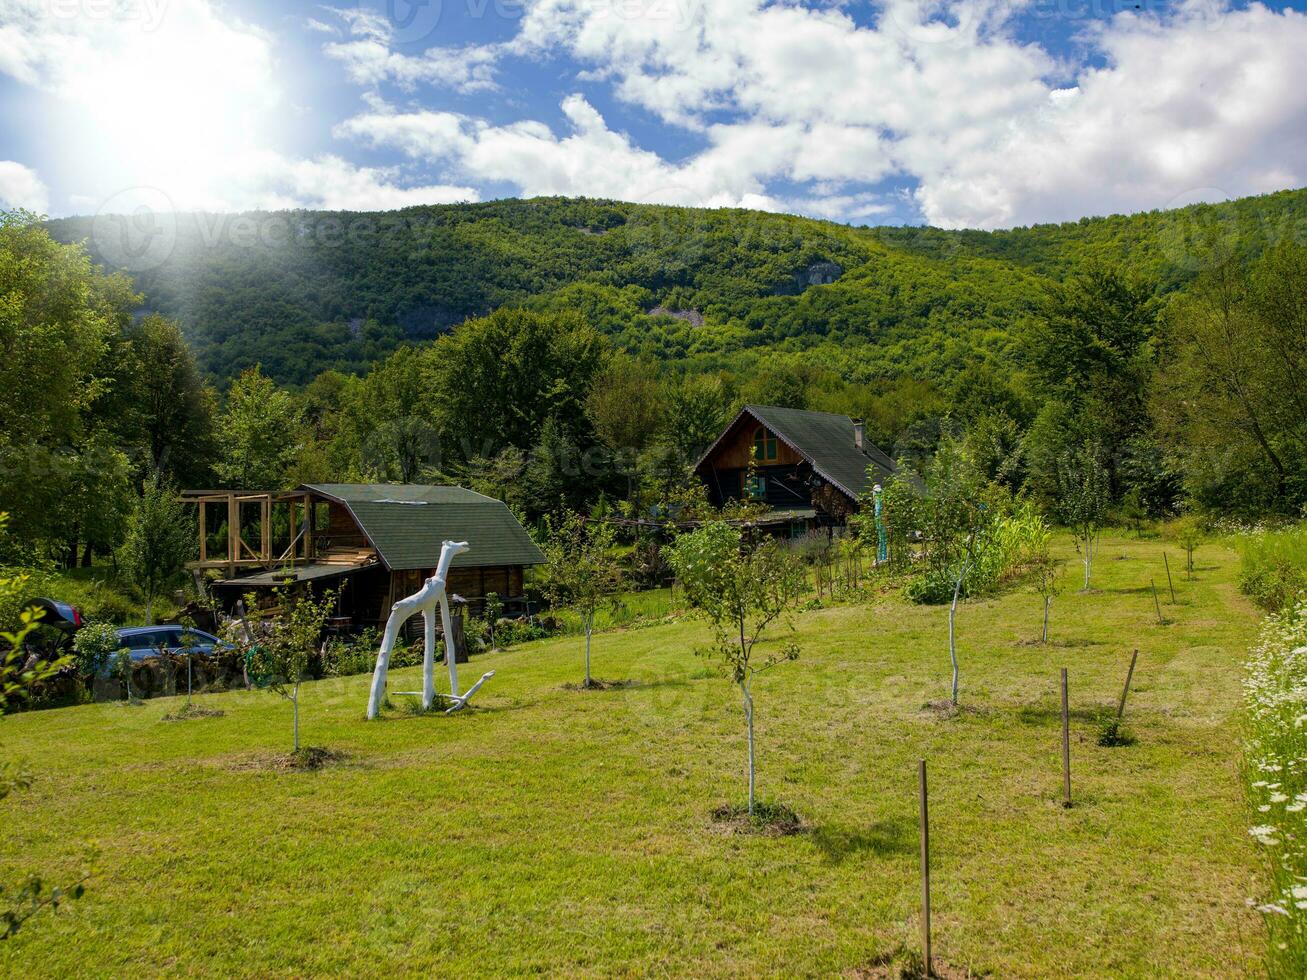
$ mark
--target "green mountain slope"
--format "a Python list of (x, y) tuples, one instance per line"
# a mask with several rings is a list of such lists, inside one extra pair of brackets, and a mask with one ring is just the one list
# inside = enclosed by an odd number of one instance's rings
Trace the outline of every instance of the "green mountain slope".
[(1195, 274), (1203, 242), (1210, 233), (1231, 236), (1252, 253), (1279, 234), (1302, 234), (1307, 225), (1307, 191), (1295, 191), (1209, 206), (990, 233), (913, 228), (870, 229), (744, 210), (706, 210), (552, 198), (413, 208), (388, 213), (292, 212), (183, 216), (146, 226), (154, 239), (136, 239), (136, 226), (113, 219), (69, 218), (48, 223), (55, 238), (85, 242), (98, 263), (131, 273), (149, 308), (179, 319), (207, 372), (224, 379), (256, 362), (282, 382), (303, 383), (327, 368), (358, 372), (402, 343), (430, 338), (467, 318), (507, 304), (580, 309), (620, 346), (666, 360), (739, 365), (763, 350), (793, 351), (858, 380), (889, 376), (947, 377), (975, 361), (1001, 353), (1014, 325), (1040, 300), (1045, 285), (1094, 253), (1123, 261), (1169, 290)]

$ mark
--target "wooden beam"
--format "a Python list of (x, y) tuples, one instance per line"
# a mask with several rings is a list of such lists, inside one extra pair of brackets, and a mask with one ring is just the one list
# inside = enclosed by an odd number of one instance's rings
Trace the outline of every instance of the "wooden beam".
[(197, 503), (198, 511), (199, 545), (198, 555), (200, 563), (207, 562), (207, 536), (206, 513), (206, 503), (202, 500)]
[(235, 564), (239, 559), (239, 506), (235, 494), (229, 494), (227, 498), (228, 510), (228, 547), (227, 551), (228, 563), (234, 573)]
[(265, 496), (261, 502), (260, 514), (261, 526), (261, 538), (260, 557), (266, 562), (271, 564), (271, 496)]

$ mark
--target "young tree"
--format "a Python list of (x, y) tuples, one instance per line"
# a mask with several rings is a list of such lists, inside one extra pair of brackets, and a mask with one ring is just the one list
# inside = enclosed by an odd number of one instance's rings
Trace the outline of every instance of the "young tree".
[(1096, 552), (1100, 533), (1110, 501), (1110, 494), (1108, 473), (1099, 460), (1100, 451), (1096, 444), (1086, 443), (1076, 450), (1063, 454), (1059, 461), (1058, 472), (1059, 497), (1057, 510), (1064, 523), (1074, 532), (1081, 553), (1084, 572), (1083, 589), (1087, 591), (1090, 586), (1093, 557)]
[(1037, 532), (1037, 539), (1033, 544), (1033, 554), (1031, 565), (1035, 588), (1043, 600), (1043, 622), (1041, 636), (1041, 644), (1047, 644), (1048, 640), (1049, 618), (1052, 601), (1060, 593), (1061, 562), (1053, 557), (1050, 550), (1050, 533), (1046, 527)]
[(298, 695), (307, 670), (310, 654), (317, 648), (334, 600), (334, 592), (325, 592), (317, 600), (309, 592), (297, 593), (287, 588), (276, 592), (282, 611), (277, 621), (261, 635), (254, 637), (249, 652), (250, 671), (258, 683), (291, 702), (293, 707), (293, 752), (300, 752), (300, 736)]
[(591, 687), (591, 639), (595, 615), (603, 604), (611, 601), (621, 580), (621, 569), (612, 552), (614, 542), (612, 525), (592, 522), (573, 512), (556, 525), (546, 520), (545, 568), (547, 597), (554, 608), (573, 607), (580, 615), (585, 637), (585, 688)]
[(799, 656), (798, 646), (791, 642), (758, 661), (754, 659), (757, 642), (773, 623), (785, 621), (808, 585), (800, 560), (770, 539), (754, 547), (746, 547), (738, 528), (716, 521), (680, 537), (670, 551), (670, 561), (690, 605), (711, 624), (714, 639), (708, 654), (723, 665), (740, 691), (744, 707), (748, 744), (748, 811), (753, 817), (755, 801), (755, 762), (753, 681), (757, 674)]
[[(0, 720), (13, 703), (26, 697), (35, 685), (55, 675), (71, 662), (71, 658), (30, 662), (23, 647), (24, 639), (38, 624), (40, 612), (23, 608), (12, 628), (0, 631)], [(82, 880), (67, 888), (47, 888), (42, 878), (34, 874), (16, 885), (0, 882), (0, 941), (15, 935), (27, 920), (45, 908), (57, 909), (64, 900), (81, 898), (84, 886)], [(6, 758), (0, 765), (0, 800), (31, 785), (32, 777), (28, 771)], [(27, 576), (0, 577), (0, 608), (13, 608), (20, 603), (29, 586)], [(0, 529), (7, 520), (7, 515), (0, 513)]]
[(181, 572), (194, 547), (193, 529), (185, 508), (173, 487), (166, 483), (157, 474), (144, 484), (142, 495), (128, 521), (126, 537), (118, 559), (127, 574), (146, 595), (146, 623), (153, 623), (153, 603), (162, 590)]

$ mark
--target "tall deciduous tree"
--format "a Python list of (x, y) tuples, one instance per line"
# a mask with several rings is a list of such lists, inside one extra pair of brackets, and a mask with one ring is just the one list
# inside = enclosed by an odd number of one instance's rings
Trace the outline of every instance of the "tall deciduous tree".
[(797, 659), (800, 649), (790, 641), (758, 659), (757, 645), (769, 627), (788, 618), (808, 584), (800, 560), (771, 540), (746, 548), (739, 529), (717, 521), (679, 538), (668, 556), (691, 606), (710, 623), (714, 639), (708, 655), (723, 665), (740, 692), (744, 707), (748, 746), (748, 810), (752, 817), (755, 804), (755, 761), (753, 681), (758, 674), (786, 661)]
[(128, 331), (130, 377), (125, 379), (131, 398), (130, 410), (148, 458), (144, 463), (180, 486), (208, 486), (215, 450), (214, 429), (216, 394), (201, 378), (193, 355), (176, 323), (161, 316), (150, 314)]
[(508, 445), (527, 450), (535, 443), (546, 420), (553, 416), (568, 426), (574, 439), (587, 423), (584, 408), (594, 378), (604, 366), (607, 350), (605, 340), (576, 314), (534, 312), (516, 309), (501, 309), (484, 318), (467, 321), (425, 351), (429, 372), (429, 386), (436, 399), (436, 415), (447, 449), (467, 460), (475, 456), (490, 457)]
[(192, 522), (174, 487), (156, 475), (145, 483), (142, 495), (128, 521), (126, 537), (120, 553), (120, 562), (124, 570), (145, 595), (147, 623), (153, 623), (153, 603), (167, 585), (178, 577), (196, 544)]
[(242, 373), (231, 385), (218, 426), (218, 439), (221, 455), (215, 466), (219, 479), (229, 487), (256, 490), (280, 489), (283, 485), (298, 450), (300, 423), (296, 407), (289, 393), (279, 387), (255, 366)]
[(1307, 330), (1307, 248), (1284, 243), (1266, 253), (1248, 270), (1234, 254), (1214, 250), (1204, 272), (1189, 291), (1176, 297), (1168, 309), (1168, 359), (1156, 382), (1154, 405), (1160, 431), (1183, 462), (1189, 491), (1204, 505), (1225, 508), (1234, 506), (1273, 507), (1295, 513), (1307, 499)]
[(559, 523), (545, 522), (546, 589), (551, 605), (556, 608), (571, 607), (580, 615), (584, 636), (585, 666), (584, 687), (592, 687), (591, 662), (591, 642), (595, 616), (604, 603), (611, 602), (621, 581), (621, 568), (613, 552), (614, 540), (611, 524), (587, 521), (581, 514), (567, 514)]

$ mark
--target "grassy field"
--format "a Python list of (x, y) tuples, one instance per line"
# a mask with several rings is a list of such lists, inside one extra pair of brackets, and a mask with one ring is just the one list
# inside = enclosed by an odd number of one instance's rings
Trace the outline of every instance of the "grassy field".
[[(90, 847), (100, 852), (86, 899), (0, 945), (0, 974), (38, 976), (81, 974), (564, 973), (571, 975), (853, 975), (915, 944), (918, 910), (916, 760), (930, 760), (936, 955), (946, 963), (999, 977), (1241, 976), (1258, 972), (1262, 925), (1243, 900), (1260, 886), (1237, 776), (1240, 665), (1256, 616), (1235, 589), (1235, 554), (1214, 543), (1199, 549), (1196, 582), (1177, 577), (1178, 604), (1169, 604), (1159, 542), (1105, 539), (1091, 594), (1077, 594), (1078, 564), (1067, 565), (1065, 594), (1054, 603), (1052, 647), (1036, 646), (1040, 599), (1025, 590), (965, 605), (959, 615), (963, 713), (949, 719), (923, 707), (947, 694), (946, 609), (908, 606), (895, 597), (805, 612), (797, 621), (803, 656), (758, 680), (759, 793), (794, 807), (806, 830), (789, 838), (732, 833), (711, 821), (713, 807), (743, 797), (743, 723), (735, 691), (690, 652), (707, 634), (702, 624), (682, 621), (596, 637), (595, 676), (633, 683), (600, 691), (570, 690), (583, 669), (577, 638), (543, 641), (480, 657), (463, 669), (467, 681), (495, 669), (474, 710), (447, 718), (396, 711), (380, 723), (363, 722), (368, 677), (307, 684), (302, 700), (305, 741), (349, 754), (320, 772), (281, 772), (272, 762), (290, 747), (290, 706), (266, 692), (203, 697), (223, 717), (161, 722), (176, 701), (88, 706), (14, 716), (0, 722), (4, 751), (40, 767), (34, 787), (0, 804), (0, 881), (32, 868), (67, 879)], [(1096, 745), (1093, 713), (1116, 701), (1132, 647), (1141, 652), (1127, 718), (1139, 743), (1114, 749)], [(1070, 667), (1076, 806), (1061, 808), (1058, 667)], [(1149, 578), (1158, 579), (1167, 625), (1157, 625)], [(417, 686), (413, 670), (391, 675), (394, 690)]]

